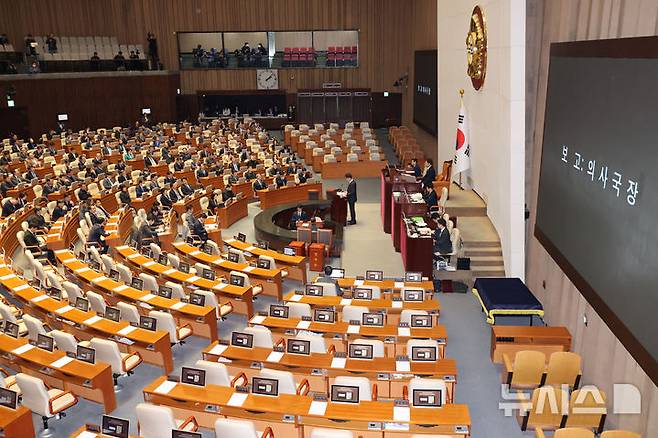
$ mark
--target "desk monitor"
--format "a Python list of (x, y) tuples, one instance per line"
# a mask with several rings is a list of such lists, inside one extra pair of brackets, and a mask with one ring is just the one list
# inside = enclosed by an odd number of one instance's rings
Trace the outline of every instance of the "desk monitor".
[(310, 340), (296, 339), (289, 339), (287, 343), (287, 352), (293, 354), (297, 354), (310, 355)]
[(107, 306), (106, 309), (104, 317), (115, 322), (119, 322), (120, 320), (120, 311), (118, 308), (114, 307)]
[(58, 121), (68, 121), (68, 114), (64, 113), (60, 114), (58, 114), (57, 117)]
[(376, 312), (369, 312), (363, 314), (361, 324), (365, 326), (377, 326), (381, 327), (384, 326), (384, 321), (385, 317), (384, 313)]
[(437, 357), (437, 346), (412, 346), (411, 353), (411, 361), (436, 361)]
[(442, 407), (442, 391), (439, 389), (414, 389), (412, 397), (413, 405), (415, 407)]
[(227, 258), (230, 262), (237, 263), (239, 262), (239, 254), (234, 252), (230, 252), (227, 254)]
[(109, 278), (112, 280), (117, 282), (120, 281), (120, 275), (119, 271), (115, 269), (111, 269), (109, 274)]
[(54, 350), (54, 338), (50, 336), (43, 334), (39, 333), (37, 339), (37, 341), (36, 346), (41, 349), (51, 352)]
[(354, 288), (352, 294), (352, 299), (367, 300), (372, 300), (372, 289), (366, 288)]
[(321, 285), (311, 284), (307, 284), (305, 287), (305, 294), (309, 296), (323, 296), (323, 286)]
[(157, 324), (157, 320), (155, 318), (141, 315), (139, 321), (139, 326), (144, 329), (152, 331), (156, 331)]
[(243, 233), (238, 233), (236, 237), (237, 240), (243, 243), (247, 242), (246, 241), (246, 235)]
[(101, 270), (100, 263), (99, 263), (95, 260), (89, 260), (88, 262), (89, 268), (95, 271), (99, 271)]
[(151, 247), (145, 246), (141, 248), (141, 254), (148, 258), (152, 258), (152, 252), (150, 248)]
[(205, 296), (200, 294), (194, 293), (190, 293), (189, 296), (189, 303), (193, 305), (200, 306), (205, 306)]
[(341, 279), (345, 277), (345, 270), (341, 268), (333, 268), (331, 273), (330, 276), (332, 278)]
[(405, 275), (405, 282), (421, 282), (422, 280), (422, 272), (406, 272)]
[(403, 301), (418, 302), (422, 302), (424, 299), (424, 291), (422, 290), (405, 290), (403, 296)]
[(202, 369), (193, 368), (189, 367), (182, 367), (181, 374), (181, 383), (200, 386), (205, 386), (206, 371)]
[(331, 401), (341, 403), (359, 403), (359, 387), (355, 386), (337, 385), (331, 385)]
[(313, 321), (325, 323), (335, 323), (335, 311), (327, 309), (314, 309)]
[(296, 255), (295, 250), (294, 248), (289, 247), (285, 247), (283, 250), (284, 255), (289, 256), (294, 256)]
[(189, 245), (193, 245), (194, 243), (194, 238), (192, 236), (188, 236), (186, 239), (186, 243)]
[(136, 277), (132, 277), (130, 286), (135, 289), (142, 290), (143, 290), (143, 280), (140, 278)]
[(87, 363), (94, 364), (95, 362), (95, 349), (78, 345), (76, 351), (76, 359)]
[(253, 348), (253, 334), (238, 332), (232, 332), (231, 339), (231, 345), (239, 347), (249, 348)]
[(258, 248), (260, 248), (264, 250), (268, 250), (269, 248), (269, 243), (270, 242), (266, 241), (259, 240), (257, 243)]
[(252, 382), (252, 393), (254, 394), (278, 397), (278, 385), (279, 383), (277, 379), (273, 379), (258, 377), (253, 377)]
[(215, 272), (211, 269), (203, 268), (202, 271), (202, 277), (207, 280), (214, 281), (216, 277), (216, 276)]
[(4, 388), (0, 388), (0, 406), (16, 410), (17, 406), (18, 397), (17, 392)]
[(202, 434), (198, 432), (192, 432), (180, 430), (172, 430), (172, 433), (171, 438), (202, 438)]
[(62, 294), (61, 290), (53, 288), (49, 288), (48, 290), (47, 288), (47, 295), (56, 300), (61, 301), (62, 299)]
[(382, 281), (383, 279), (383, 271), (377, 271), (367, 270), (365, 274), (365, 279), (371, 281)]
[(432, 315), (418, 315), (411, 315), (410, 324), (411, 328), (432, 328)]
[(257, 263), (257, 267), (263, 269), (269, 270), (271, 265), (271, 261), (266, 259), (258, 259)]
[(17, 338), (19, 334), (19, 325), (15, 323), (9, 321), (5, 321), (4, 324), (4, 333), (14, 338)]
[(279, 305), (271, 304), (269, 308), (269, 316), (273, 317), (282, 318), (288, 318), (289, 316), (289, 307), (285, 305)]
[(245, 278), (239, 275), (231, 274), (229, 280), (229, 281), (231, 285), (240, 286), (240, 287), (244, 286)]
[(351, 359), (373, 359), (373, 345), (365, 344), (348, 344), (348, 357)]
[(75, 304), (75, 308), (76, 308), (86, 313), (89, 309), (89, 303), (88, 299), (81, 297), (77, 297), (76, 300)]
[(101, 433), (106, 436), (120, 438), (129, 438), (129, 420), (119, 418), (107, 415), (103, 415), (101, 429)]
[(189, 275), (190, 270), (190, 266), (188, 263), (184, 262), (180, 262), (179, 265), (178, 269), (182, 272), (184, 273), (188, 273)]
[(168, 265), (168, 258), (166, 253), (160, 253), (158, 257), (158, 263), (162, 265)]
[(158, 288), (158, 295), (165, 298), (170, 299), (171, 299), (173, 293), (173, 289), (171, 287), (163, 285), (159, 285)]

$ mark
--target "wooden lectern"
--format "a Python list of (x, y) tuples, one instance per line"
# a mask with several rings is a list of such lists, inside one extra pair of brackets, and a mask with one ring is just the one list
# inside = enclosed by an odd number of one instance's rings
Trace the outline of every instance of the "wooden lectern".
[(346, 225), (347, 217), (347, 202), (346, 198), (342, 198), (337, 195), (337, 189), (333, 189), (326, 192), (327, 199), (331, 200), (331, 207), (330, 212), (332, 221), (336, 223), (342, 224), (344, 226)]

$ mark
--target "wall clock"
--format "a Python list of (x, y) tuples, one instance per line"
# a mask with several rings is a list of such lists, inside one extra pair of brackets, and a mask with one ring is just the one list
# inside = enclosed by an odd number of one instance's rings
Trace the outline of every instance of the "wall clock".
[(480, 6), (476, 5), (473, 10), (466, 39), (467, 57), (467, 73), (475, 90), (479, 90), (483, 85), (486, 77), (487, 57), (487, 37), (486, 22), (484, 14)]
[(271, 90), (279, 88), (278, 70), (272, 69), (260, 69), (256, 71), (257, 88), (260, 90)]

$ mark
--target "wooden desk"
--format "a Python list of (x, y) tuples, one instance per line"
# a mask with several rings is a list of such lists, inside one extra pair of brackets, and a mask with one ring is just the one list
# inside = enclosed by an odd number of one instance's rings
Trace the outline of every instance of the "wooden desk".
[(386, 167), (388, 161), (382, 160), (362, 160), (364, 161), (350, 162), (322, 163), (321, 172), (323, 179), (337, 179), (344, 178), (345, 173), (351, 173), (356, 178), (376, 178), (380, 173), (382, 169)]
[(148, 214), (152, 206), (155, 202), (157, 198), (157, 194), (152, 193), (150, 194), (144, 195), (141, 197), (132, 199), (131, 204), (137, 212), (142, 208)]
[(255, 278), (260, 280), (260, 285), (262, 286), (264, 294), (275, 296), (279, 301), (282, 300), (282, 280), (281, 269), (263, 269), (255, 267), (242, 263), (235, 263), (222, 258), (221, 256), (208, 254), (199, 250), (198, 248), (183, 242), (176, 242), (172, 245), (177, 251), (189, 261), (193, 263), (199, 262), (209, 266), (222, 275), (228, 276), (231, 270), (241, 272), (247, 275), (253, 283)]
[(15, 410), (0, 406), (0, 435), (6, 438), (35, 438), (35, 433), (32, 418), (32, 412), (24, 406), (19, 405)]
[[(326, 427), (353, 430), (365, 438), (378, 437), (408, 437), (410, 433), (421, 434), (447, 434), (453, 437), (470, 437), (470, 415), (467, 405), (448, 404), (440, 408), (411, 408), (409, 424), (409, 430), (405, 433), (393, 432), (384, 429), (384, 423), (391, 423), (393, 419), (393, 403), (376, 401), (353, 404), (329, 403), (323, 416), (308, 414), (312, 400), (311, 396), (282, 394), (277, 397), (260, 396), (249, 394), (240, 407), (229, 406), (228, 402), (235, 392), (234, 388), (209, 385), (202, 387), (177, 383), (166, 395), (155, 391), (167, 379), (163, 375), (144, 388), (144, 401), (171, 407), (179, 419), (193, 414), (201, 427), (212, 428), (216, 419), (223, 417), (248, 419), (256, 422), (257, 429), (267, 424), (271, 426), (276, 436), (308, 438), (314, 427)], [(369, 422), (381, 423), (377, 432), (368, 430)], [(286, 422), (281, 418), (285, 415), (295, 415), (293, 422)], [(466, 427), (464, 432), (454, 433), (457, 425)], [(339, 426), (333, 421), (340, 421)]]
[[(251, 286), (237, 286), (222, 282), (220, 279), (212, 280), (208, 280), (195, 275), (185, 273), (174, 268), (168, 265), (163, 265), (138, 253), (135, 249), (124, 245), (116, 248), (118, 254), (125, 262), (136, 267), (141, 271), (154, 275), (158, 278), (160, 282), (171, 281), (181, 284), (189, 288), (194, 287), (214, 292), (220, 305), (230, 304), (235, 312), (245, 314), (249, 317), (253, 316), (254, 312), (253, 307), (253, 291)], [(227, 301), (228, 297), (232, 301)]]
[[(106, 435), (98, 433), (92, 432), (87, 431), (86, 426), (84, 425), (77, 430), (72, 434), (71, 434), (69, 438), (79, 438), (82, 434), (82, 436), (89, 437), (93, 436), (97, 438), (111, 438)], [(130, 434), (130, 438), (138, 438), (138, 437), (131, 435)]]
[(399, 238), (400, 240), (400, 251), (405, 271), (412, 272), (422, 272), (423, 276), (432, 278), (433, 269), (434, 265), (433, 260), (434, 244), (432, 234), (423, 236), (422, 234), (412, 235), (412, 228), (405, 221), (405, 215), (403, 214), (400, 224)]
[(440, 304), (438, 300), (434, 299), (428, 299), (421, 302), (401, 301), (394, 301), (389, 298), (385, 298), (370, 300), (345, 299), (335, 296), (315, 296), (299, 295), (294, 292), (290, 292), (283, 297), (284, 301), (289, 302), (297, 302), (306, 303), (313, 307), (334, 307), (338, 311), (342, 311), (342, 307), (347, 305), (368, 307), (370, 311), (383, 310), (387, 313), (387, 319), (390, 324), (398, 324), (401, 311), (406, 309), (417, 310), (424, 310), (431, 314), (440, 314)]
[(251, 198), (243, 195), (227, 206), (217, 209), (216, 212), (220, 228), (228, 228), (237, 221), (248, 216), (248, 204)]
[(394, 246), (396, 251), (400, 252), (401, 248), (401, 236), (403, 228), (403, 221), (402, 220), (403, 216), (411, 217), (412, 216), (424, 216), (427, 212), (427, 204), (424, 202), (412, 202), (406, 195), (402, 194), (396, 198), (393, 193), (392, 208), (391, 229)]
[(79, 260), (68, 249), (55, 252), (57, 258), (67, 271), (75, 276), (88, 287), (104, 296), (109, 305), (113, 305), (121, 301), (126, 301), (136, 303), (141, 306), (145, 304), (171, 313), (179, 324), (190, 324), (193, 334), (213, 340), (217, 339), (217, 324), (216, 309), (209, 306), (197, 306), (183, 302), (178, 299), (170, 299), (158, 296), (144, 290), (140, 290), (130, 287), (122, 282), (115, 281), (92, 269), (85, 263)]
[(562, 351), (571, 351), (572, 337), (569, 331), (566, 327), (558, 326), (553, 327), (549, 326), (509, 326), (491, 325), (491, 358), (494, 363), (502, 363), (502, 354), (506, 353), (513, 357), (518, 351), (527, 350), (532, 350), (544, 352), (546, 354)]
[(18, 231), (22, 230), (21, 225), (33, 212), (34, 210), (32, 206), (26, 206), (20, 212), (16, 212), (9, 217), (0, 218), (0, 247), (4, 250), (4, 254), (12, 256), (19, 245), (16, 235)]
[(202, 197), (206, 196), (210, 196), (205, 191), (196, 191), (192, 194), (177, 202), (173, 204), (172, 209), (181, 217), (183, 213), (185, 213), (188, 205), (192, 205), (194, 214), (197, 215), (201, 213), (201, 207), (199, 201)]
[(360, 325), (358, 333), (352, 333), (348, 332), (349, 322), (337, 321), (333, 323), (326, 323), (311, 321), (310, 325), (298, 318), (282, 318), (257, 315), (249, 320), (249, 325), (261, 325), (267, 327), (274, 333), (279, 334), (286, 339), (292, 337), (300, 330), (308, 330), (316, 333), (320, 333), (324, 336), (326, 345), (334, 345), (338, 351), (347, 351), (347, 344), (359, 338), (374, 338), (384, 341), (387, 356), (406, 355), (406, 342), (410, 339), (434, 339), (439, 343), (440, 357), (445, 357), (445, 348), (448, 338), (445, 326), (438, 324), (438, 318), (433, 318), (433, 326), (429, 328), (409, 328), (409, 335), (401, 333), (397, 325), (389, 324), (380, 327)]
[(249, 243), (240, 241), (233, 238), (223, 239), (226, 245), (239, 250), (248, 252), (257, 257), (262, 255), (272, 257), (276, 263), (284, 266), (288, 273), (287, 279), (297, 280), (305, 284), (307, 280), (307, 259), (302, 256), (288, 256), (277, 251), (269, 249), (269, 250), (262, 249)]
[(118, 192), (115, 187), (113, 190), (107, 191), (100, 192), (100, 193), (93, 196), (92, 199), (94, 202), (100, 200), (103, 208), (108, 212), (114, 212), (118, 209), (119, 205), (114, 193)]
[[(404, 288), (420, 288), (427, 292), (434, 292), (434, 285), (432, 281), (410, 282), (400, 282), (393, 279), (385, 279), (381, 281), (367, 280), (359, 280), (354, 277), (345, 277), (347, 278), (337, 279), (338, 283), (341, 288), (347, 288), (367, 286), (378, 286), (382, 291), (389, 290), (396, 292), (400, 292)], [(313, 281), (317, 281), (317, 276)]]
[(288, 186), (273, 190), (258, 190), (256, 194), (261, 202), (260, 207), (264, 210), (271, 207), (285, 203), (305, 201), (309, 199), (309, 191), (315, 190), (319, 191), (321, 197), (322, 192), (322, 183), (309, 183), (288, 187)]
[[(52, 328), (62, 330), (70, 333), (82, 340), (89, 340), (94, 337), (99, 337), (116, 341), (122, 352), (127, 353), (139, 352), (145, 362), (164, 368), (165, 373), (173, 372), (173, 361), (169, 333), (162, 331), (150, 331), (139, 328), (128, 329), (129, 323), (124, 321), (116, 322), (103, 318), (98, 319), (96, 314), (91, 311), (84, 312), (76, 308), (68, 309), (68, 302), (56, 300), (50, 297), (43, 298), (44, 292), (30, 287), (25, 280), (15, 275), (4, 262), (0, 266), (0, 272), (1, 284), (26, 306), (23, 310), (30, 309), (28, 313), (35, 317), (39, 317)], [(63, 313), (60, 309), (67, 309)]]
[(0, 334), (0, 362), (10, 367), (19, 368), (20, 372), (35, 376), (43, 380), (47, 385), (72, 392), (77, 396), (99, 403), (103, 404), (105, 413), (111, 413), (116, 407), (116, 400), (113, 383), (112, 370), (109, 364), (103, 363), (90, 364), (75, 359), (60, 367), (55, 367), (53, 363), (66, 356), (65, 352), (57, 350), (50, 352), (32, 346), (28, 351), (16, 350), (29, 343), (27, 338), (16, 339), (4, 334)]

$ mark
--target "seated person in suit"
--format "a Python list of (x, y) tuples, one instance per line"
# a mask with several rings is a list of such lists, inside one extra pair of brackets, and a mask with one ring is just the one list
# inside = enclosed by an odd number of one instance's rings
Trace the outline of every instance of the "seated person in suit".
[(12, 197), (7, 201), (3, 203), (2, 210), (2, 215), (3, 217), (7, 217), (14, 213), (19, 207), (17, 206), (18, 202), (18, 200), (17, 199)]
[(275, 178), (274, 182), (275, 184), (277, 189), (280, 188), (284, 187), (287, 185), (287, 181), (284, 175), (280, 174), (278, 174)]
[(199, 169), (196, 170), (196, 175), (197, 179), (201, 178), (208, 177), (208, 171), (205, 164), (202, 163)]
[(150, 220), (147, 215), (147, 221), (144, 221), (140, 227), (137, 232), (137, 241), (140, 248), (147, 239), (159, 245), (159, 238), (158, 234), (155, 230), (155, 221)]
[(112, 176), (108, 174), (101, 182), (103, 189), (107, 190), (111, 190), (112, 188), (115, 184), (114, 178)]
[(244, 178), (249, 182), (253, 180), (257, 177), (257, 173), (252, 169), (250, 168), (246, 170), (244, 174)]
[(100, 248), (100, 254), (107, 254), (109, 248), (104, 238), (110, 234), (104, 230), (105, 220), (104, 218), (100, 223), (95, 223), (90, 229), (89, 234), (87, 238), (87, 243), (93, 243), (97, 244)]
[(141, 198), (145, 195), (146, 195), (150, 192), (150, 188), (146, 185), (142, 178), (140, 178), (135, 189), (137, 198)]
[(101, 220), (105, 220), (109, 219), (110, 215), (108, 211), (104, 209), (100, 200), (101, 199), (97, 199), (91, 209), (91, 213), (97, 218), (97, 220), (93, 222), (97, 223), (101, 221)]
[(416, 178), (420, 178), (422, 175), (422, 170), (419, 165), (418, 162), (417, 158), (413, 158), (411, 161), (411, 168), (413, 171)]
[(176, 179), (171, 171), (168, 171), (166, 175), (164, 180), (164, 184), (173, 185), (176, 181)]
[(182, 178), (181, 184), (179, 189), (181, 193), (185, 196), (188, 196), (194, 193), (194, 189), (191, 187), (187, 181), (187, 178)]
[(131, 200), (130, 196), (128, 192), (128, 187), (125, 185), (120, 186), (119, 199), (120, 200), (123, 206), (128, 206), (128, 208), (131, 204)]
[(219, 189), (215, 189), (212, 195), (209, 200), (208, 209), (210, 212), (215, 213), (217, 209), (223, 207), (224, 204), (223, 199), (222, 191)]
[(228, 184), (222, 193), (222, 198), (224, 203), (225, 203), (236, 198), (236, 196), (232, 189), (232, 185)]
[(433, 216), (433, 219), (437, 225), (434, 234), (434, 252), (441, 254), (450, 254), (452, 251), (452, 243), (450, 239), (450, 234), (447, 228), (446, 221), (437, 214)]
[(300, 222), (304, 222), (308, 221), (309, 218), (307, 214), (303, 209), (302, 205), (297, 205), (295, 212), (293, 212), (290, 222), (290, 229), (292, 230), (296, 230), (297, 228), (297, 223)]
[(256, 179), (253, 184), (253, 187), (254, 191), (267, 189), (268, 186), (262, 174), (258, 174)]
[(428, 211), (433, 207), (439, 206), (438, 205), (438, 201), (436, 192), (434, 189), (433, 185), (429, 186), (424, 187), (423, 199), (424, 199), (427, 205), (428, 209)]
[(235, 174), (235, 173), (231, 168), (231, 171), (228, 177), (227, 178), (228, 183), (232, 185), (235, 184), (237, 184), (239, 179)]
[(436, 178), (436, 171), (433, 166), (433, 162), (432, 159), (428, 158), (425, 163), (425, 169), (422, 176), (421, 181), (424, 187), (432, 186), (434, 181)]
[(316, 280), (316, 282), (327, 283), (336, 285), (337, 295), (342, 297), (343, 292), (339, 285), (337, 279), (330, 277), (333, 270), (332, 266), (326, 265), (323, 270), (323, 275), (319, 276)]
[(154, 228), (162, 225), (162, 221), (163, 215), (159, 205), (156, 201), (152, 205), (147, 215), (147, 219), (148, 219)]
[(87, 186), (82, 186), (78, 192), (76, 197), (77, 197), (79, 201), (83, 201), (91, 198), (91, 196), (86, 187)]
[(169, 195), (169, 190), (164, 189), (160, 189), (160, 203), (164, 206), (170, 208), (173, 206), (173, 202)]
[(35, 228), (30, 225), (24, 233), (23, 239), (26, 246), (31, 247), (38, 247), (42, 251), (46, 253), (48, 260), (51, 264), (55, 264), (56, 260), (53, 251), (48, 249), (45, 241), (40, 238), (35, 234), (36, 232)]
[(194, 216), (193, 211), (192, 205), (188, 205), (186, 209), (186, 218), (188, 226), (192, 234), (197, 236), (205, 243), (208, 239), (208, 234), (203, 223), (199, 219)]
[(182, 171), (184, 168), (184, 163), (181, 157), (179, 156), (174, 163), (174, 170), (177, 171)]
[(54, 222), (58, 220), (60, 218), (64, 216), (65, 216), (68, 211), (68, 207), (65, 204), (65, 203), (64, 199), (61, 199), (57, 201), (57, 205), (56, 206), (53, 210), (53, 212), (51, 216), (51, 220)]
[(42, 207), (36, 207), (33, 214), (28, 217), (27, 221), (29, 226), (34, 229), (45, 231), (48, 225), (44, 215), (45, 211)]

